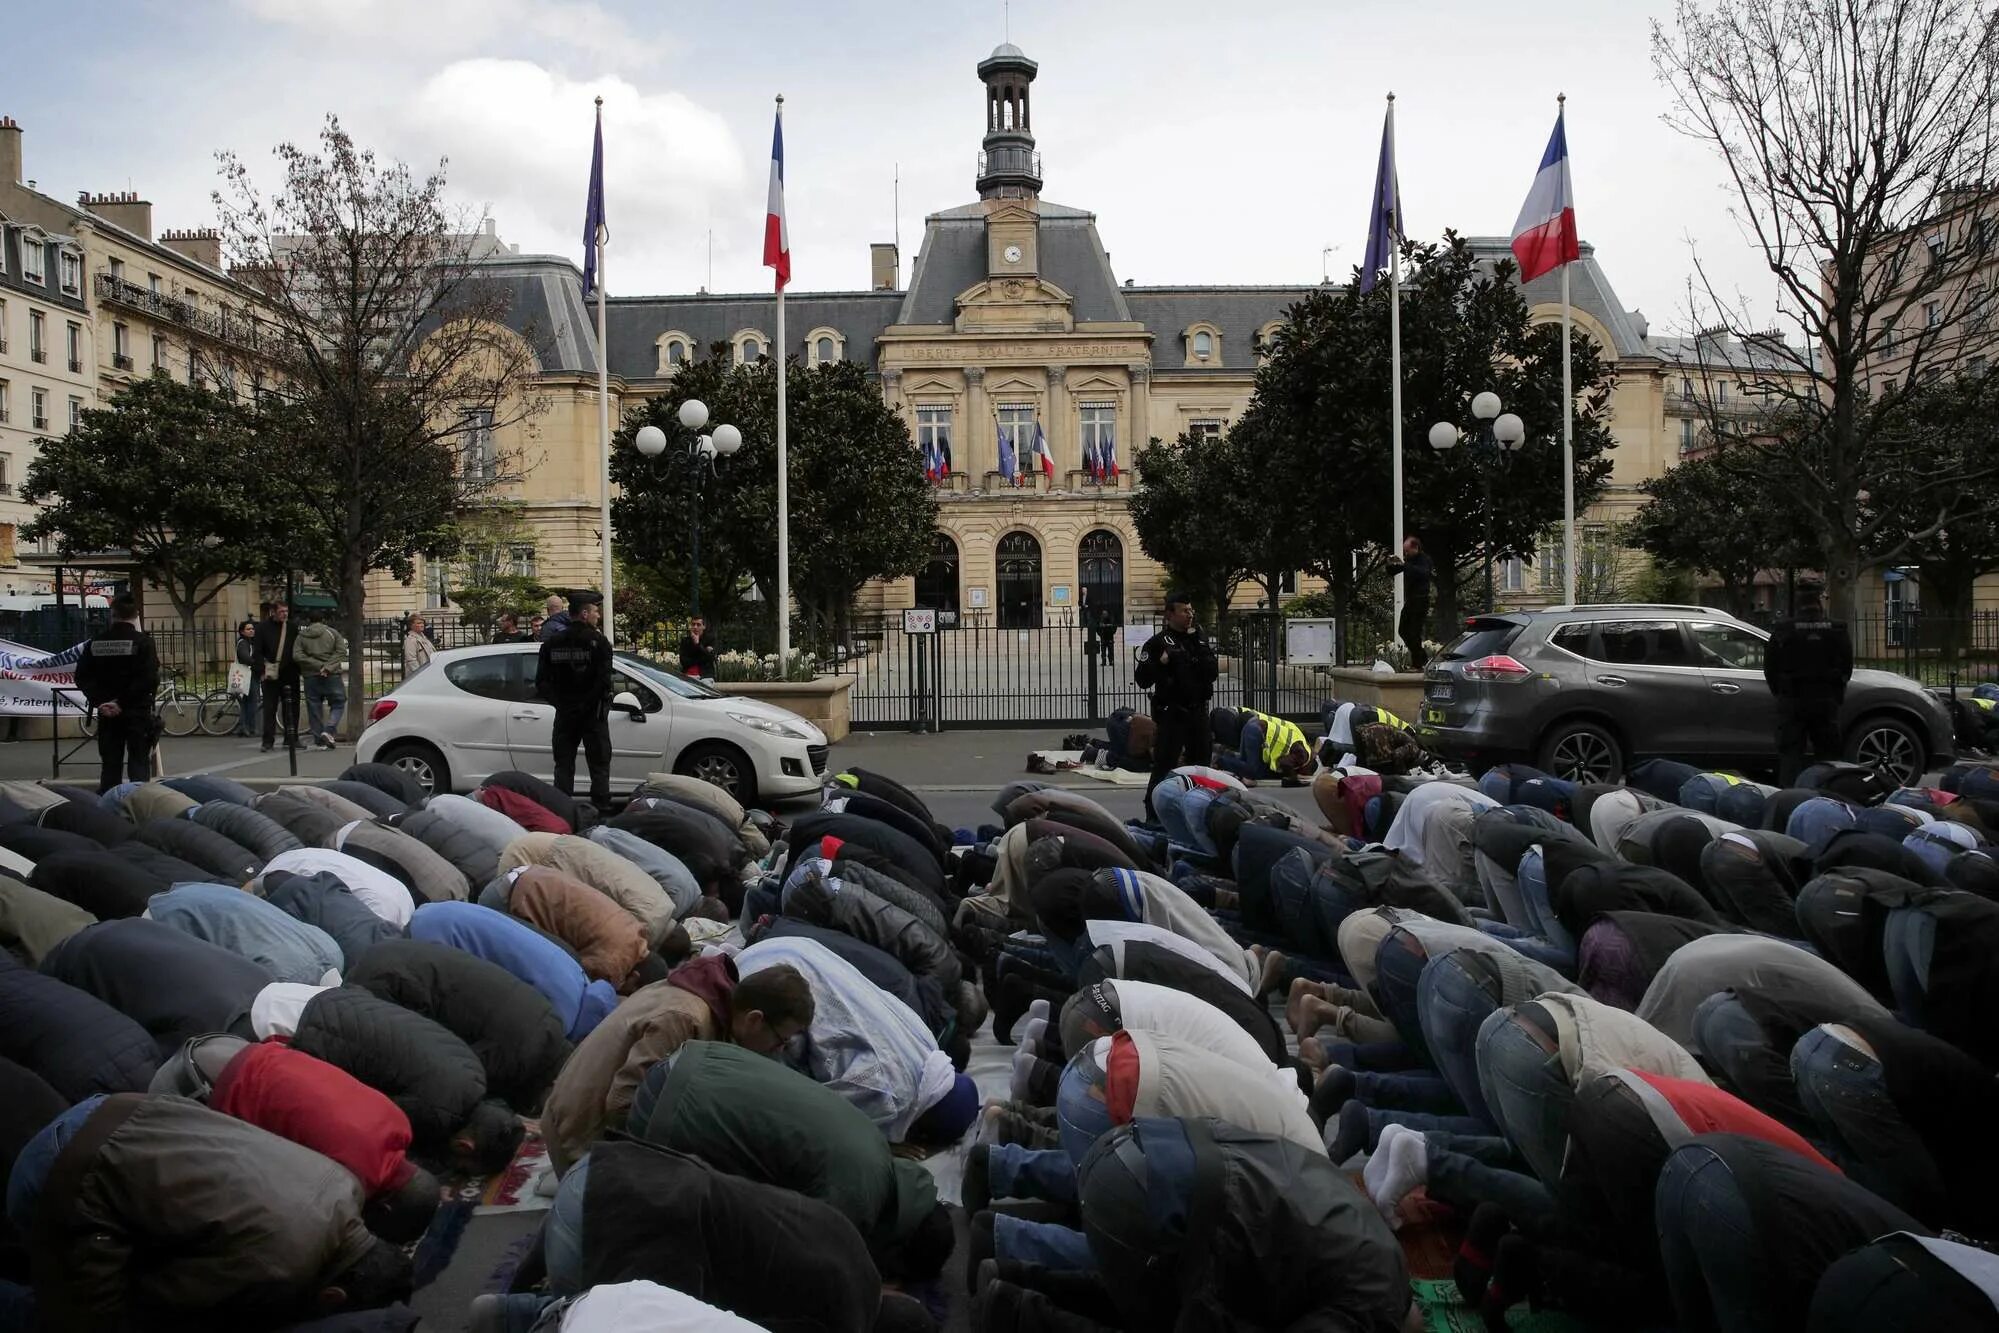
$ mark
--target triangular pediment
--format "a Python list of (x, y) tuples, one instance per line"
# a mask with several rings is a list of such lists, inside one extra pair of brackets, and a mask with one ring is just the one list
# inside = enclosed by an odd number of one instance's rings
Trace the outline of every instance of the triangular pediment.
[(1073, 331), (1072, 298), (1068, 292), (1033, 274), (988, 279), (966, 290), (956, 298), (958, 332)]
[(1008, 199), (996, 201), (986, 214), (987, 224), (1017, 222), (1032, 224), (1038, 223), (1039, 217), (1037, 212), (1031, 205), (1019, 200)]

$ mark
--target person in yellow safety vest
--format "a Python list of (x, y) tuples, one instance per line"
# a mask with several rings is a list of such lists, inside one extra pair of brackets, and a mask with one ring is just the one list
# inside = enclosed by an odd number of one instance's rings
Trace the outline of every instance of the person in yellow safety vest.
[(1215, 763), (1226, 771), (1247, 779), (1279, 779), (1289, 782), (1301, 782), (1315, 770), (1317, 763), (1302, 729), (1290, 721), (1248, 709), (1238, 711), (1242, 721), (1241, 733), (1233, 754), (1225, 750), (1218, 752)]

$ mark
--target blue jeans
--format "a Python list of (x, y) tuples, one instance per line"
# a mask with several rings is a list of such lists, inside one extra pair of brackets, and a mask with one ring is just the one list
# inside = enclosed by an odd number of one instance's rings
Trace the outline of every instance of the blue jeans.
[(1206, 813), (1215, 796), (1210, 789), (1173, 780), (1160, 783), (1153, 793), (1153, 804), (1159, 820), (1174, 844), (1195, 850), (1205, 858), (1213, 858), (1218, 851), (1206, 831)]
[(1463, 1115), (1392, 1109), (1385, 1110), (1369, 1108), (1365, 1113), (1368, 1128), (1367, 1147), (1371, 1151), (1377, 1146), (1383, 1131), (1390, 1123), (1426, 1133), (1439, 1132), (1457, 1135), (1482, 1136), (1491, 1128), (1486, 1122)]
[(1889, 1095), (1882, 1066), (1875, 1057), (1834, 1035), (1825, 1024), (1804, 1033), (1789, 1057), (1798, 1099), (1817, 1132), (1813, 1136), (1849, 1177), (1918, 1217), (1934, 1216), (1946, 1195), (1940, 1166)]
[(1706, 998), (1695, 1009), (1692, 1021), (1694, 1052), (1717, 1078), (1719, 1084), (1749, 1104), (1802, 1133), (1812, 1133), (1813, 1125), (1799, 1100), (1790, 1067), (1789, 1053), (1777, 1048), (1756, 1018), (1733, 992), (1719, 992)]
[(1547, 1049), (1511, 1008), (1494, 1011), (1480, 1027), (1475, 1049), (1483, 1099), (1505, 1136), (1541, 1180), (1552, 1188), (1558, 1184), (1567, 1140), (1567, 1116), (1575, 1095), (1558, 1053)]
[(1566, 956), (1568, 964), (1564, 970), (1572, 973), (1579, 941), (1563, 924), (1553, 908), (1541, 850), (1537, 847), (1531, 849), (1522, 857), (1517, 875), (1523, 903), (1531, 920), (1531, 931)]
[(1482, 980), (1467, 966), (1465, 953), (1453, 952), (1431, 962), (1423, 971), (1418, 990), (1418, 1011), (1429, 1051), (1441, 1075), (1467, 1113), (1491, 1125), (1494, 1116), (1485, 1101), (1479, 1081), (1477, 1045), (1481, 1026), (1498, 1005)]
[(1505, 922), (1482, 919), (1476, 919), (1475, 924), (1483, 933), (1506, 942), (1517, 952), (1570, 978), (1575, 975), (1577, 960), (1576, 952), (1565, 952), (1556, 945)]
[(1728, 1166), (1713, 1150), (1697, 1143), (1675, 1149), (1661, 1170), (1655, 1198), (1655, 1216), (1665, 1274), (1682, 1333), (1753, 1333), (1794, 1326), (1773, 1294), (1781, 1289), (1767, 1279), (1769, 1272), (1747, 1202)]
[(247, 691), (242, 700), (239, 721), (236, 728), (231, 734), (238, 736), (249, 736), (257, 734), (259, 719), (259, 709), (262, 693), (262, 679), (257, 675), (253, 674)]
[(992, 1198), (1019, 1198), (1073, 1203), (1079, 1196), (1077, 1176), (1078, 1161), (1063, 1149), (1033, 1149), (1017, 1144), (1000, 1144), (988, 1148), (987, 1166), (990, 1191)]
[(1058, 1224), (1027, 1221), (1004, 1213), (994, 1217), (994, 1257), (1002, 1262), (1023, 1263), (1059, 1272), (1095, 1272), (1096, 1266), (1085, 1232)]
[(1449, 1084), (1436, 1073), (1424, 1069), (1400, 1072), (1354, 1071), (1355, 1099), (1373, 1109), (1410, 1111), (1437, 1114), (1455, 1114), (1462, 1109)]
[(1422, 973), (1429, 960), (1414, 937), (1400, 930), (1391, 930), (1375, 952), (1376, 976), (1373, 990), (1382, 1016), (1393, 1024), (1405, 1042), (1427, 1065), (1429, 1054), (1418, 1014), (1417, 993)]
[[(345, 710), (346, 696), (341, 678), (338, 674), (323, 676), (315, 675), (305, 677), (305, 697), (310, 731), (313, 735), (338, 730)], [(330, 708), (330, 716), (322, 723), (322, 715)]]
[(1496, 908), (1507, 923), (1519, 928), (1526, 928), (1531, 922), (1519, 886), (1517, 874), (1508, 872), (1502, 865), (1483, 852), (1475, 850), (1473, 855), (1474, 869), (1487, 903)]
[(1935, 942), (1936, 920), (1920, 907), (1904, 907), (1889, 911), (1885, 925), (1883, 946), (1888, 977), (1898, 1011), (1912, 1026), (1927, 1028), (1927, 992)]
[(550, 1291), (558, 1295), (572, 1295), (583, 1291), (584, 1223), (584, 1198), (591, 1163), (587, 1156), (574, 1165), (562, 1179), (542, 1231), (542, 1244)]

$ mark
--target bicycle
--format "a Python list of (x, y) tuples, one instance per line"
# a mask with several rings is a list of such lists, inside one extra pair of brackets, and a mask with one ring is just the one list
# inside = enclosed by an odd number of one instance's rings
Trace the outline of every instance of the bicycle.
[[(164, 735), (175, 738), (191, 736), (200, 724), (205, 698), (186, 688), (184, 681), (186, 672), (179, 668), (162, 668), (162, 681), (153, 701), (154, 711)], [(85, 737), (95, 737), (98, 714), (94, 707), (85, 716), (79, 727)], [(234, 727), (233, 716), (227, 725)]]
[(213, 690), (201, 697), (199, 708), (199, 725), (204, 734), (211, 736), (225, 736), (234, 732), (242, 716), (244, 697), (224, 687)]

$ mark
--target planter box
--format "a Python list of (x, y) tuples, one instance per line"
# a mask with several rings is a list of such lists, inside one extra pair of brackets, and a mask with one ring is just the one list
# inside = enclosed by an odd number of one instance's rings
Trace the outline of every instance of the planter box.
[(729, 695), (754, 698), (786, 709), (812, 722), (824, 732), (830, 745), (849, 735), (851, 714), (850, 695), (856, 677), (848, 675), (822, 675), (809, 682), (710, 682), (716, 690)]
[(1330, 669), (1327, 673), (1334, 682), (1334, 694), (1341, 700), (1386, 708), (1412, 725), (1419, 721), (1424, 683), (1423, 674), (1413, 672), (1378, 672), (1365, 668), (1339, 667)]

